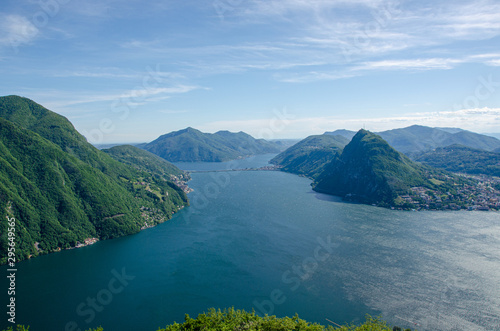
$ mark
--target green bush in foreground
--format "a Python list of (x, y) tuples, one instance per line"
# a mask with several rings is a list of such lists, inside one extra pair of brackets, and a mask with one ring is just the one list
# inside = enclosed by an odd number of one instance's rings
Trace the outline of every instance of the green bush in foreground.
[(380, 319), (367, 316), (366, 322), (362, 326), (348, 325), (337, 328), (330, 326), (326, 327), (316, 323), (310, 323), (301, 319), (296, 314), (293, 318), (288, 317), (278, 318), (275, 316), (269, 316), (261, 317), (252, 312), (247, 312), (243, 310), (227, 309), (223, 311), (212, 308), (207, 313), (201, 314), (195, 319), (186, 315), (184, 324), (175, 323), (163, 329), (158, 329), (158, 331), (184, 331), (207, 330), (251, 330), (287, 331), (289, 330), (312, 331), (334, 330), (343, 331), (392, 331), (393, 329)]
[[(293, 318), (288, 317), (278, 318), (275, 316), (269, 316), (261, 317), (252, 312), (247, 312), (243, 310), (235, 310), (234, 308), (226, 309), (222, 311), (211, 308), (208, 312), (201, 314), (195, 319), (186, 314), (185, 322), (181, 324), (175, 323), (159, 329), (156, 331), (199, 331), (203, 330), (224, 331), (283, 331), (295, 330), (300, 331), (384, 331), (402, 330), (398, 327), (391, 328), (385, 321), (367, 315), (365, 323), (361, 325), (347, 325), (339, 327), (325, 326), (315, 323), (310, 323), (301, 319), (296, 314)], [(18, 325), (16, 330), (11, 327), (4, 331), (29, 331), (24, 326)], [(90, 329), (86, 331), (103, 331), (102, 327), (95, 329)], [(404, 331), (411, 331), (409, 328)]]

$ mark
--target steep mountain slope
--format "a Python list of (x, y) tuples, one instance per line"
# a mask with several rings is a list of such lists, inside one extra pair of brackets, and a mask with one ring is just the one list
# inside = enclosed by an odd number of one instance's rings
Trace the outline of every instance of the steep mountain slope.
[(339, 157), (344, 147), (349, 141), (344, 137), (339, 135), (335, 136), (331, 135), (316, 135), (308, 137), (289, 148), (272, 159), (270, 163), (280, 166), (283, 171), (289, 172), (314, 178), (323, 171), (326, 165), (333, 160)]
[(441, 168), (448, 171), (472, 174), (483, 174), (493, 176), (500, 176), (500, 154), (471, 148), (461, 145), (451, 145), (446, 147), (436, 149), (432, 151), (423, 153), (415, 158), (416, 161), (424, 163), (437, 168)]
[(204, 133), (200, 131), (189, 127), (183, 130), (169, 133), (161, 136), (154, 141), (144, 146), (144, 149), (165, 159), (171, 162), (194, 162), (198, 161), (213, 162), (219, 162), (233, 160), (242, 157), (256, 154), (275, 153), (279, 152), (279, 148), (276, 144), (260, 139), (258, 140), (243, 132), (236, 133), (232, 133), (228, 131), (220, 131), (214, 134)]
[(394, 149), (379, 136), (365, 130), (360, 130), (353, 138), (351, 142), (345, 147), (339, 159), (335, 162), (330, 163), (314, 184), (314, 190), (321, 192), (344, 197), (366, 203), (373, 203), (383, 205), (392, 205), (400, 195), (408, 193), (410, 188), (419, 186), (428, 187), (436, 186), (431, 180), (432, 176), (432, 170), (421, 165), (414, 163), (405, 156)]
[[(185, 194), (193, 191), (188, 187), (187, 183), (190, 179), (189, 174), (181, 170), (169, 162), (162, 158), (149, 152), (130, 145), (122, 145), (102, 150), (116, 160), (126, 164), (138, 170), (152, 175), (158, 182), (166, 181), (175, 190), (182, 189), (183, 192), (177, 192), (183, 199), (187, 201)], [(184, 205), (183, 203), (178, 205)]]
[[(117, 161), (87, 143), (66, 118), (52, 112), (28, 99), (12, 96), (0, 98), (0, 218), (5, 219), (6, 214), (16, 219), (16, 235), (19, 239), (16, 254), (17, 260), (75, 246), (90, 238), (106, 239), (138, 232), (143, 226), (151, 226), (170, 218), (172, 213), (188, 203), (185, 193), (174, 184)], [(0, 222), (0, 263), (5, 263), (7, 236), (4, 222)]]

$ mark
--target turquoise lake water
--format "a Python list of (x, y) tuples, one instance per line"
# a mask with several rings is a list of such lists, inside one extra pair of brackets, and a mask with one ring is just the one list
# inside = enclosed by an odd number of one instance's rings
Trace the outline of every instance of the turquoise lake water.
[[(44, 256), (19, 263), (16, 282), (17, 322), (32, 326), (30, 330), (81, 330), (102, 325), (106, 330), (155, 330), (175, 321), (182, 322), (186, 312), (193, 317), (211, 307), (232, 307), (283, 316), (298, 315), (307, 320), (327, 324), (326, 319), (339, 323), (363, 321), (365, 314), (381, 315), (392, 324), (424, 330), (500, 330), (500, 214), (491, 212), (403, 212), (363, 205), (344, 203), (338, 198), (312, 192), (308, 179), (285, 173), (270, 171), (242, 171), (235, 172), (193, 173), (190, 185), (195, 191), (190, 194), (191, 206), (176, 214), (172, 220), (134, 235), (98, 243), (92, 246)], [(180, 164), (184, 169), (197, 170), (258, 167), (266, 164), (271, 156), (260, 156), (235, 163), (203, 164)], [(5, 314), (1, 326), (7, 325)], [(5, 278), (1, 286), (7, 289)], [(7, 274), (5, 265), (0, 272)]]

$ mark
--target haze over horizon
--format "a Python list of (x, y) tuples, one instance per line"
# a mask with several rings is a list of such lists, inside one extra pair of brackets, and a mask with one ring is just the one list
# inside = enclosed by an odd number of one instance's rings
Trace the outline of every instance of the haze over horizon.
[(207, 133), (222, 130), (243, 131), (257, 138), (300, 138), (338, 129), (357, 130), (362, 127), (375, 132), (417, 124), (433, 127), (456, 127), (480, 133), (500, 133), (500, 3), (493, 0), (471, 1), (451, 1), (311, 0), (258, 0), (170, 1), (108, 0), (79, 2), (68, 0), (17, 1), (7, 0), (0, 5), (0, 96), (13, 94), (27, 97), (66, 117), (93, 143), (104, 143), (152, 141), (162, 134), (192, 126)]

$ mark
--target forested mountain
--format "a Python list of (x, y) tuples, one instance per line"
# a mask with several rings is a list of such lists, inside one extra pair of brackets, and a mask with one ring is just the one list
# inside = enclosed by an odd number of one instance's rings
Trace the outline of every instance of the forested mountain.
[[(18, 260), (82, 244), (88, 238), (108, 239), (137, 232), (142, 228), (156, 224), (170, 218), (174, 212), (188, 204), (186, 194), (172, 182), (118, 161), (89, 144), (74, 128), (66, 118), (50, 111), (28, 99), (15, 96), (0, 97), (0, 216), (2, 220), (7, 216), (16, 218), (16, 256)], [(7, 250), (7, 239), (6, 222), (0, 222), (0, 254), (4, 263)]]
[(152, 153), (131, 145), (118, 145), (120, 146), (115, 146), (108, 149), (101, 150), (106, 153), (116, 160), (126, 164), (138, 170), (145, 171), (159, 176), (165, 179), (170, 179), (173, 177), (177, 177), (182, 178), (187, 175), (186, 173), (164, 159)]
[(314, 191), (336, 195), (362, 202), (388, 206), (396, 204), (399, 196), (409, 194), (411, 187), (425, 187), (431, 189), (435, 189), (437, 185), (446, 185), (453, 186), (452, 183), (438, 181), (433, 177), (438, 176), (443, 180), (443, 174), (436, 170), (413, 162), (407, 157), (397, 151), (379, 136), (365, 130), (360, 130), (344, 149), (339, 159), (331, 162), (323, 173), (319, 175), (314, 185)]
[(339, 157), (344, 147), (350, 140), (340, 135), (315, 135), (308, 137), (289, 148), (272, 159), (270, 163), (277, 165), (284, 171), (315, 178), (323, 171), (326, 164)]
[(241, 157), (258, 154), (273, 153), (279, 153), (279, 145), (260, 139), (255, 139), (244, 132), (232, 133), (228, 131), (220, 131), (214, 134), (204, 133), (191, 127), (182, 130), (169, 133), (161, 136), (152, 142), (144, 146), (144, 149), (157, 155), (171, 162), (194, 162), (198, 161), (213, 162), (219, 162), (233, 160)]
[(437, 168), (441, 168), (453, 172), (457, 172), (471, 174), (482, 174), (500, 177), (500, 154), (472, 148), (461, 145), (452, 145), (445, 147), (436, 149), (432, 151), (423, 153), (416, 157), (415, 160)]

